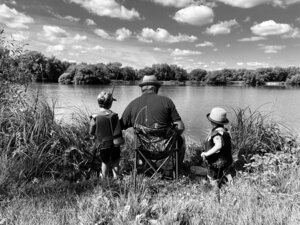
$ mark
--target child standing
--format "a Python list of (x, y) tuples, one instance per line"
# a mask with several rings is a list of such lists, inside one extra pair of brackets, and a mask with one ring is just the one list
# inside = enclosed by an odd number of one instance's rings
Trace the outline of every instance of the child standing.
[(211, 183), (215, 188), (219, 189), (221, 185), (222, 180), (225, 175), (229, 182), (233, 180), (230, 174), (226, 174), (228, 169), (233, 162), (231, 148), (231, 137), (228, 131), (223, 125), (230, 123), (226, 116), (227, 112), (222, 108), (218, 107), (214, 107), (208, 115), (207, 113), (207, 118), (211, 124), (211, 130), (205, 142), (205, 146), (206, 152), (201, 153), (201, 157), (207, 160), (208, 166), (208, 177)]
[(103, 91), (98, 95), (97, 99), (100, 109), (99, 113), (90, 117), (90, 128), (89, 133), (93, 136), (95, 147), (95, 151), (99, 151), (100, 156), (102, 163), (101, 168), (102, 174), (102, 178), (106, 178), (108, 175), (108, 168), (112, 169), (114, 179), (117, 179), (119, 175), (120, 148), (120, 145), (124, 143), (124, 141), (122, 137), (122, 133), (119, 120), (118, 114), (117, 114), (110, 110), (113, 101), (117, 101), (113, 97), (111, 93)]

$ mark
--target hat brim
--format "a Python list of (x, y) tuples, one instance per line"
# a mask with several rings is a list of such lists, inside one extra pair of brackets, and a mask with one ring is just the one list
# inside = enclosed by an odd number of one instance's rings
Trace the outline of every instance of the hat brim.
[(222, 125), (230, 123), (229, 122), (229, 120), (227, 118), (223, 121), (216, 121), (210, 118), (210, 113), (207, 114), (207, 119), (212, 122), (216, 124)]
[(140, 87), (147, 85), (153, 85), (159, 87), (162, 85), (162, 82), (154, 81), (150, 81), (148, 82), (144, 82), (139, 84)]

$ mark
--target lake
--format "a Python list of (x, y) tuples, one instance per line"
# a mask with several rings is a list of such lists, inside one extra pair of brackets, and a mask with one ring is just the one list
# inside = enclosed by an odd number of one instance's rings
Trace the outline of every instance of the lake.
[[(279, 122), (294, 130), (298, 135), (300, 132), (300, 89), (288, 87), (246, 87), (224, 86), (162, 86), (159, 91), (159, 94), (170, 97), (174, 102), (180, 115), (186, 127), (185, 135), (193, 141), (203, 140), (209, 128), (209, 124), (206, 118), (206, 114), (210, 112), (211, 108), (215, 106), (220, 106), (225, 108), (228, 112), (229, 121), (234, 116), (233, 108), (242, 108), (249, 107), (253, 111), (258, 110), (263, 113), (268, 113), (270, 118)], [(49, 84), (32, 84), (31, 88), (35, 90), (40, 90), (49, 102), (56, 101), (56, 119), (68, 123), (73, 112), (78, 112), (79, 109), (90, 114), (97, 112), (98, 108), (96, 97), (103, 90), (108, 91), (112, 91), (112, 86), (86, 85), (71, 85)], [(121, 116), (125, 108), (129, 102), (141, 94), (140, 88), (137, 86), (119, 85), (115, 86), (114, 97), (118, 100), (113, 103), (112, 110)]]

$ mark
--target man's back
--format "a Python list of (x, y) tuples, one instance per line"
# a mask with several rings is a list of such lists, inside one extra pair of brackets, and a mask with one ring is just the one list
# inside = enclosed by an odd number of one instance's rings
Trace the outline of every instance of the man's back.
[(181, 119), (172, 100), (167, 97), (158, 95), (155, 93), (144, 93), (144, 94), (132, 101), (127, 107), (122, 115), (121, 122), (123, 129), (130, 127), (134, 127), (135, 124), (139, 124), (144, 125), (151, 127), (171, 126), (173, 122), (182, 120)]

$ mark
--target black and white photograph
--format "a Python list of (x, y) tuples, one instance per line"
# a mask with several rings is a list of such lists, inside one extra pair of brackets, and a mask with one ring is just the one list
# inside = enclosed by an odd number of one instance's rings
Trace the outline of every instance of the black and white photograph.
[(68, 224), (89, 225), (174, 225), (226, 225), (272, 225), (277, 224), (300, 225), (300, 0), (0, 0), (0, 225), (64, 225)]

